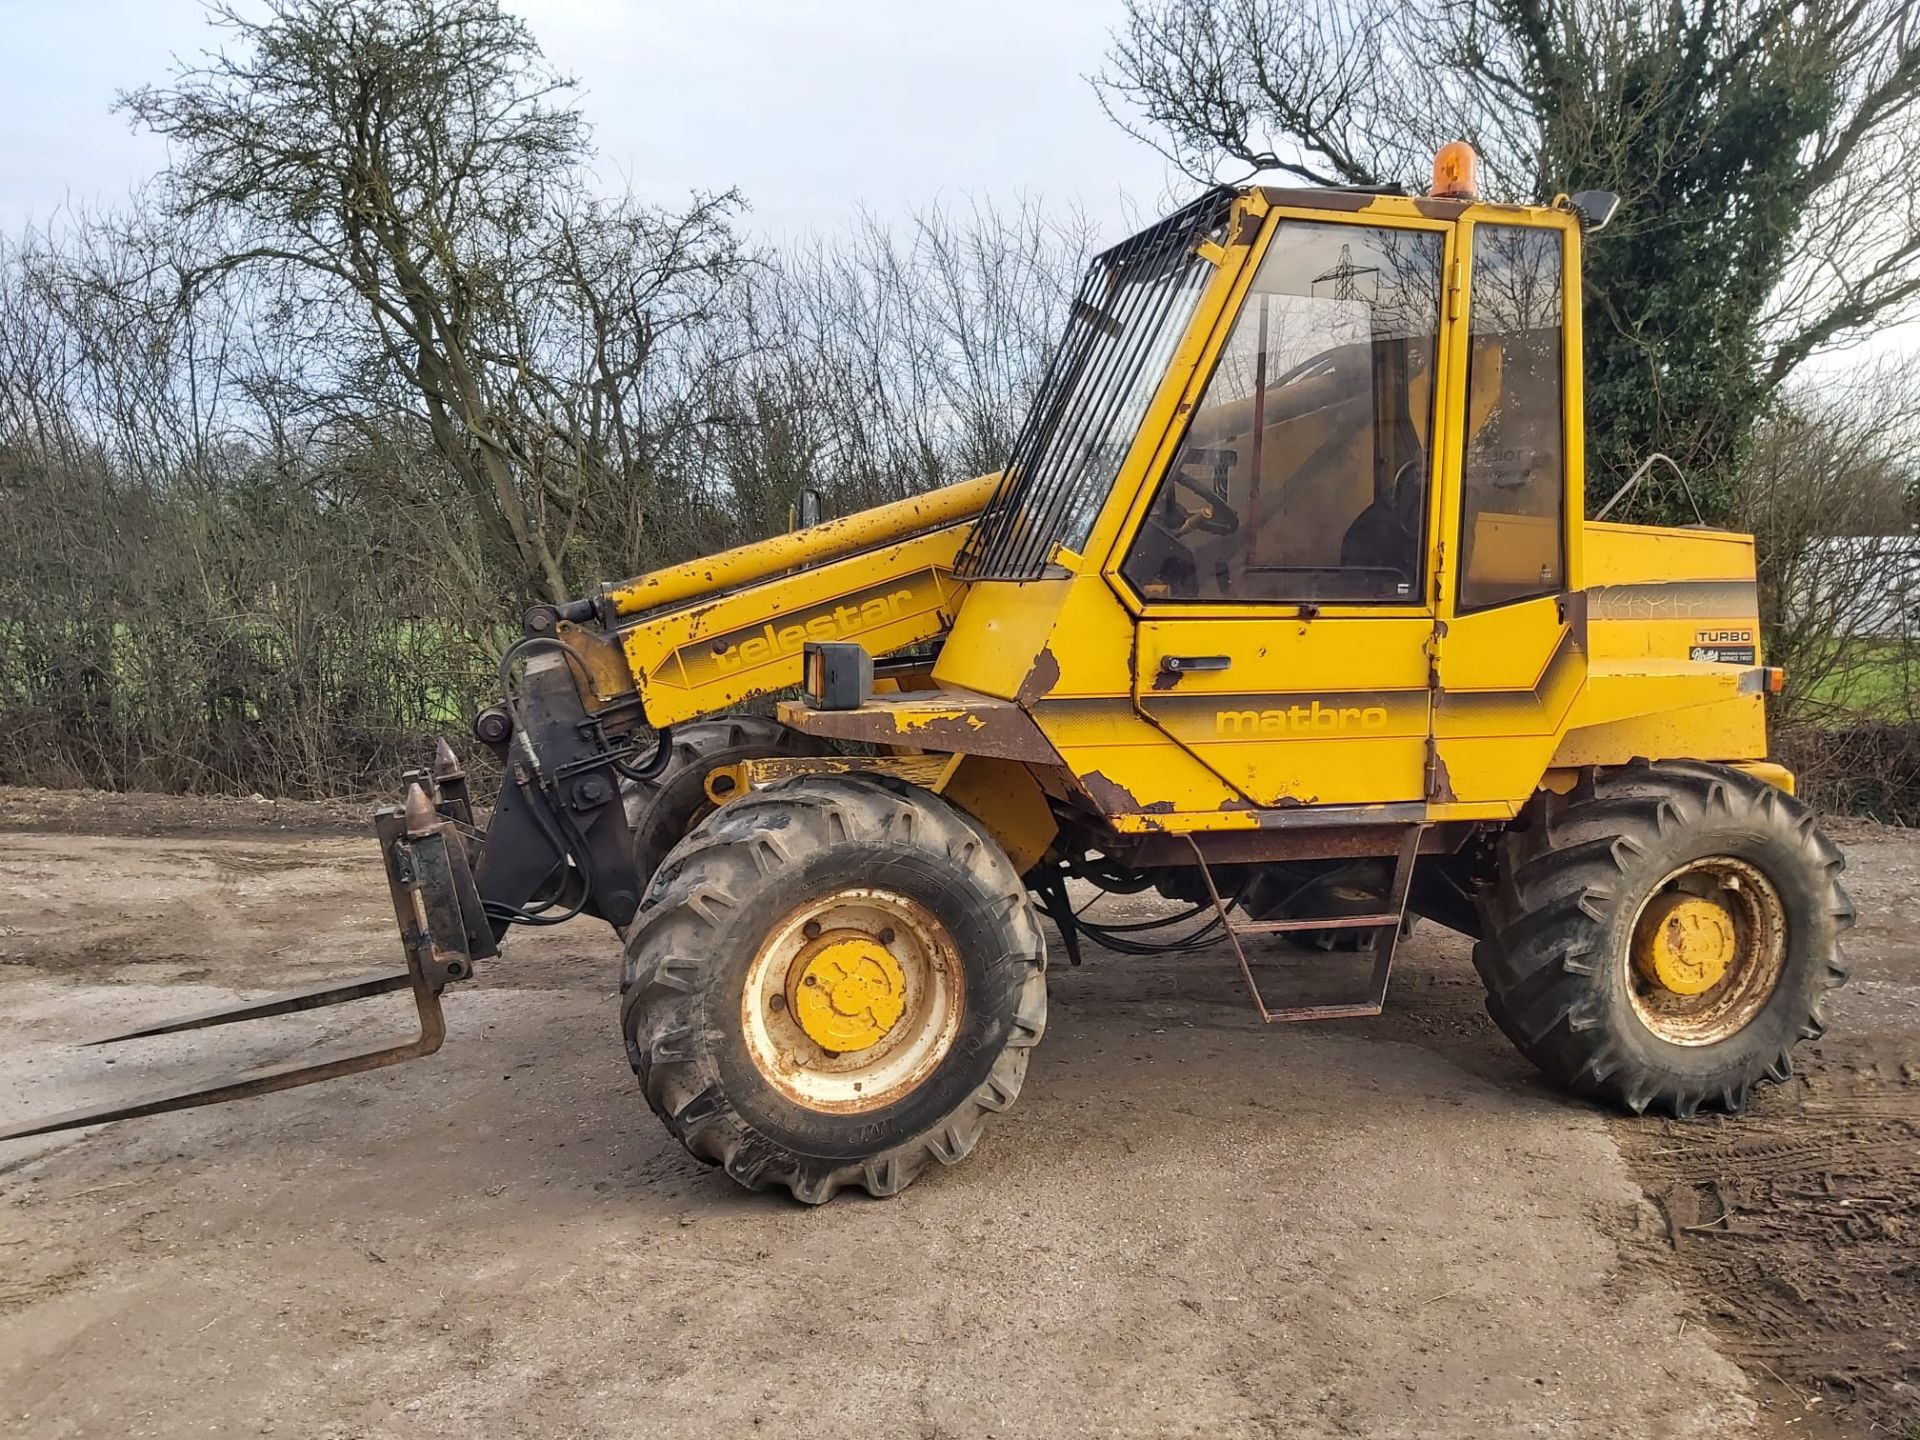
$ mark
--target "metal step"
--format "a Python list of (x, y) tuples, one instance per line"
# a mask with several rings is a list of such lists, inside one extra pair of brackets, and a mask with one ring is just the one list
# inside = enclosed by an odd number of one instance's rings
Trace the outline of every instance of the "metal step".
[[(1371, 1017), (1381, 1014), (1406, 910), (1407, 900), (1421, 840), (1428, 825), (1421, 821), (1407, 826), (1399, 847), (1385, 912), (1351, 916), (1235, 922), (1220, 894), (1198, 844), (1191, 835), (1186, 836), (1216, 912), (1224, 928), (1251, 998), (1265, 1023)], [(1375, 928), (1373, 964), (1365, 992), (1351, 1001), (1271, 1008), (1262, 995), (1241, 942), (1243, 936), (1332, 929), (1356, 929)]]

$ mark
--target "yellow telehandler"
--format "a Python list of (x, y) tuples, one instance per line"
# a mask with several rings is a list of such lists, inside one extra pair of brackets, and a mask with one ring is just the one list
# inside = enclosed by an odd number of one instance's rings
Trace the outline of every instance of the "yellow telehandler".
[[(501, 698), (474, 722), (505, 774), (491, 809), (478, 808), (447, 745), (376, 823), (405, 952), (404, 968), (142, 1028), (142, 1036), (410, 990), (422, 1029), (407, 1043), (13, 1127), (0, 1139), (259, 1094), (431, 1053), (443, 1036), (438, 998), (518, 926), (597, 916), (625, 939), (621, 1032), (647, 1102), (690, 1151), (744, 1183), (820, 1203), (848, 1184), (885, 1196), (971, 1151), (987, 1118), (1014, 1102), (1046, 1020), (1047, 916), (1076, 961), (1082, 933), (1141, 950), (1155, 932), (1100, 930), (1074, 913), (1068, 882), (1125, 892), (1156, 888), (1230, 950), (1263, 1019), (1378, 1014), (1397, 942), (1417, 915), (1472, 936), (1493, 1020), (1533, 1062), (1567, 1086), (1637, 1111), (1739, 1110), (1757, 1081), (1787, 1077), (1794, 1045), (1823, 1031), (1825, 993), (1845, 980), (1837, 941), (1853, 918), (1838, 853), (1767, 753), (1763, 696), (1780, 681), (1760, 655), (1752, 539), (1706, 528), (1638, 527), (1584, 519), (1580, 249), (1615, 206), (1597, 191), (1526, 207), (1477, 200), (1470, 151), (1446, 148), (1432, 193), (1220, 187), (1095, 259), (1004, 471), (532, 609), (501, 667)], [(1354, 950), (1366, 987), (1340, 1003), (1270, 1005), (1247, 954), (1265, 936)]]

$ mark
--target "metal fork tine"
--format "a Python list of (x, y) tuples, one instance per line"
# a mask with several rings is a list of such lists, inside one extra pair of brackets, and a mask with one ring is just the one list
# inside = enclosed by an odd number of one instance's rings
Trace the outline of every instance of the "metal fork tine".
[[(309, 1011), (410, 989), (420, 1024), (416, 1037), (318, 1061), (281, 1063), (232, 1073), (209, 1083), (151, 1093), (123, 1102), (88, 1107), (0, 1127), (0, 1142), (259, 1096), (404, 1062), (436, 1053), (446, 1036), (439, 994), (450, 981), (471, 978), (474, 956), (497, 954), (497, 945), (470, 867), (465, 841), (455, 821), (439, 816), (419, 782), (410, 785), (406, 807), (389, 807), (375, 813), (376, 828), (407, 965), (343, 980), (327, 981), (245, 1002), (162, 1020), (84, 1042), (96, 1046)], [(457, 778), (442, 756), (442, 782), (452, 784)]]
[(407, 988), (411, 983), (411, 972), (405, 968), (376, 972), (344, 981), (329, 981), (232, 1006), (214, 1008), (83, 1042), (95, 1046), (297, 1012), (355, 1001)]
[[(254, 1097), (390, 1065), (432, 1054), (439, 1049), (446, 1033), (438, 996), (423, 984), (413, 985), (421, 1025), (420, 1034), (405, 1042), (316, 1062), (278, 1064), (240, 1072), (207, 1085), (162, 1092), (124, 1103), (83, 1108), (0, 1129), (1, 1141)], [(379, 976), (355, 984), (392, 980), (390, 976)], [(402, 985), (411, 981), (408, 971), (398, 972)], [(400, 988), (390, 983), (365, 994)]]

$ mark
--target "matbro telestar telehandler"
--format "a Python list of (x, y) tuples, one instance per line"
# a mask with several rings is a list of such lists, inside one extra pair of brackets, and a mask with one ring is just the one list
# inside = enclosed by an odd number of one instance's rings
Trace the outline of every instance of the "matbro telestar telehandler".
[[(987, 1117), (1013, 1103), (1046, 1020), (1044, 913), (1078, 947), (1067, 881), (1177, 898), (1232, 951), (1265, 1019), (1378, 1013), (1401, 932), (1416, 914), (1470, 935), (1492, 1016), (1525, 1054), (1564, 1084), (1636, 1110), (1740, 1109), (1755, 1082), (1787, 1077), (1795, 1044), (1819, 1033), (1852, 908), (1838, 881), (1843, 861), (1767, 754), (1752, 541), (1738, 534), (1585, 521), (1580, 303), (1582, 233), (1606, 222), (1613, 198), (1591, 192), (1538, 207), (1477, 202), (1468, 150), (1447, 147), (1431, 195), (1266, 188), (1217, 189), (1096, 259), (1005, 471), (531, 610), (475, 732), (505, 769), (491, 812), (475, 807), (450, 749), (376, 820), (406, 953), (405, 969), (158, 1026), (143, 1035), (410, 989), (423, 1023), (412, 1043), (12, 1129), (13, 1136), (270, 1091), (430, 1053), (442, 1038), (438, 997), (520, 925), (594, 915), (625, 937), (621, 1031), (647, 1101), (689, 1150), (752, 1188), (776, 1184), (813, 1203), (850, 1184), (884, 1196), (971, 1150)], [(1270, 1008), (1246, 949), (1271, 933), (1372, 954), (1367, 988), (1348, 1003)], [(729, 711), (795, 688), (770, 718)]]

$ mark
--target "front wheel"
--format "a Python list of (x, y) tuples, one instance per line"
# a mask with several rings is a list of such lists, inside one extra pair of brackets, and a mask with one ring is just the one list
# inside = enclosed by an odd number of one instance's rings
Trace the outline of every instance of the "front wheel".
[(1539, 1068), (1578, 1091), (1614, 1101), (1639, 1114), (1651, 1107), (1685, 1118), (1703, 1106), (1738, 1112), (1756, 1082), (1790, 1077), (1793, 1047), (1824, 1032), (1826, 993), (1846, 981), (1838, 939), (1854, 919), (1853, 906), (1838, 880), (1845, 862), (1805, 806), (1776, 788), (1726, 766), (1669, 761), (1641, 762), (1585, 777), (1573, 793), (1540, 795), (1518, 827), (1501, 839), (1497, 880), (1480, 898), (1483, 937), (1473, 951), (1494, 1021)]
[(1019, 876), (1003, 852), (971, 821), (929, 792), (870, 777), (823, 774), (792, 779), (722, 806), (667, 856), (627, 937), (622, 1029), (647, 1102), (691, 1153), (753, 1189), (779, 1184), (805, 1203), (823, 1203), (848, 1184), (885, 1197), (909, 1185), (931, 1161), (951, 1165), (972, 1151), (987, 1117), (1013, 1103), (1046, 1018), (1044, 941)]

